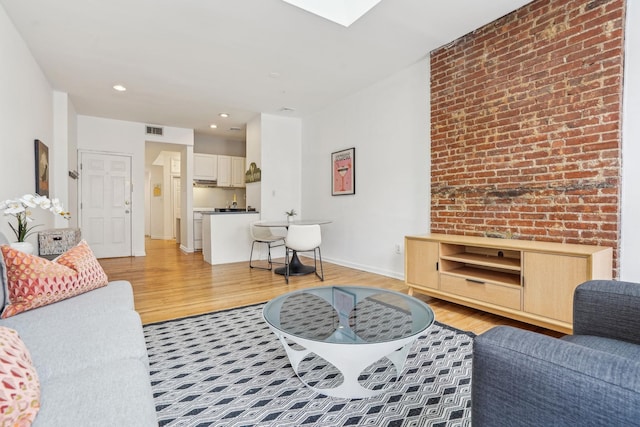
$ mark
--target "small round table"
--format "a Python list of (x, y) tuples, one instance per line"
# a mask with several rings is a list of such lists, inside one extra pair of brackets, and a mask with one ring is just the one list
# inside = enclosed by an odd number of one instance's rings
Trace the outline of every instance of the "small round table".
[[(295, 221), (263, 221), (253, 224), (258, 227), (287, 228), (291, 225), (314, 225), (316, 224), (321, 225), (330, 223), (332, 221), (326, 220), (299, 220)], [(297, 276), (315, 273), (315, 267), (311, 266), (305, 265), (300, 261), (296, 251), (294, 250), (289, 264), (289, 276)], [(276, 274), (285, 275), (286, 273), (286, 267), (280, 267), (273, 270)]]
[[(285, 349), (294, 371), (304, 384), (316, 392), (330, 396), (346, 398), (362, 398), (376, 396), (386, 389), (373, 390), (362, 386), (359, 381), (360, 373), (374, 363), (385, 357), (392, 362), (397, 374), (396, 379), (400, 376), (412, 343), (434, 322), (434, 314), (427, 304), (408, 295), (384, 289), (355, 286), (329, 286), (299, 290), (282, 295), (268, 302), (263, 309), (263, 317)], [(314, 353), (334, 366), (343, 376), (343, 382), (334, 388), (317, 388), (306, 382), (299, 374), (300, 364), (310, 353)], [(303, 347), (303, 349), (293, 347), (288, 341)]]

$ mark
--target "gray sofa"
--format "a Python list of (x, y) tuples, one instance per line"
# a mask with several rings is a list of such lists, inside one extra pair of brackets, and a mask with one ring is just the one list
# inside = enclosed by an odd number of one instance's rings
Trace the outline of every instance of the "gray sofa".
[(589, 281), (576, 288), (574, 299), (574, 334), (558, 339), (510, 327), (497, 327), (477, 337), (474, 342), (472, 385), (472, 422), (474, 427), (531, 426), (640, 426), (640, 284), (614, 281)]
[[(17, 330), (30, 353), (41, 385), (40, 409), (34, 423), (33, 427), (74, 426), (158, 426), (149, 377), (147, 353), (140, 318), (134, 308), (131, 284), (125, 281), (114, 281), (105, 286), (60, 302), (21, 313), (15, 316), (0, 320), (0, 325)], [(0, 254), (0, 275), (1, 279), (0, 301), (5, 301), (5, 289), (6, 271)], [(0, 245), (5, 237), (0, 235)]]

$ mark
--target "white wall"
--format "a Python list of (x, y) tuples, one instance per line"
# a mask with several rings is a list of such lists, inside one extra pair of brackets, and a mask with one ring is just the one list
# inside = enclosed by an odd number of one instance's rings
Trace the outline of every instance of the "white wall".
[[(77, 123), (77, 113), (73, 105), (67, 95), (67, 115), (66, 113), (68, 135), (67, 133), (67, 148), (68, 146), (67, 158), (69, 169), (79, 173), (78, 158)], [(68, 226), (70, 227), (77, 228), (79, 224), (78, 217), (78, 179), (74, 179), (68, 176), (68, 171), (66, 177), (68, 184), (68, 201), (65, 207), (71, 214)]]
[[(246, 128), (246, 164), (248, 168), (251, 163), (255, 162), (258, 168), (262, 168), (261, 126), (261, 116), (258, 116), (248, 122)], [(255, 207), (261, 213), (261, 193), (262, 183), (261, 182), (247, 183), (246, 186), (246, 202), (247, 206)]]
[[(48, 146), (50, 158), (59, 158), (60, 154), (54, 145), (53, 130), (53, 92), (51, 86), (7, 15), (4, 9), (0, 4), (0, 49), (2, 66), (0, 66), (0, 201), (35, 192), (34, 139), (40, 139)], [(42, 224), (36, 230), (51, 228), (54, 224), (54, 216), (38, 208), (33, 213), (37, 224)], [(57, 176), (59, 169), (58, 164), (50, 164), (50, 196), (56, 197), (58, 181), (51, 180), (51, 176)], [(0, 229), (11, 241), (16, 238), (7, 224), (9, 217), (0, 216)], [(37, 240), (35, 235), (28, 240), (35, 244)]]
[[(333, 223), (323, 226), (322, 257), (339, 264), (398, 278), (404, 277), (404, 235), (426, 233), (429, 228), (430, 149), (429, 122), (429, 60), (424, 60), (370, 87), (339, 102), (303, 121), (302, 178), (302, 216), (331, 219)], [(331, 196), (331, 153), (355, 146), (356, 195), (350, 196)], [(395, 253), (396, 245), (401, 246), (400, 254)]]
[(246, 153), (246, 145), (244, 139), (236, 140), (213, 135), (196, 132), (194, 135), (194, 153), (212, 154), (216, 154), (241, 157), (245, 157)]
[(144, 218), (144, 207), (145, 173), (144, 169), (145, 131), (145, 124), (78, 115), (78, 150), (83, 151), (90, 151), (129, 155), (132, 159), (131, 171), (133, 188), (131, 204), (132, 252), (134, 256), (145, 256), (145, 250), (144, 233), (145, 229)]
[(301, 200), (302, 177), (301, 172), (301, 119), (285, 117), (266, 114), (261, 114), (261, 151), (262, 161), (258, 164), (261, 168), (261, 219), (274, 220), (286, 220), (285, 212), (294, 209), (301, 214), (296, 219), (304, 218)]
[[(166, 197), (168, 196), (167, 189), (164, 184), (164, 179), (163, 174), (164, 170), (164, 166), (152, 166), (147, 169), (147, 173), (149, 177), (149, 185), (148, 189), (152, 191), (145, 191), (145, 199), (149, 196), (149, 208), (151, 213), (149, 227), (149, 236), (153, 239), (165, 239), (164, 218), (164, 202)], [(152, 190), (156, 185), (160, 185), (161, 189), (161, 194), (157, 196), (153, 194)]]
[(640, 159), (640, 109), (640, 62), (640, 5), (636, 2), (630, 0), (627, 4), (627, 19), (625, 39), (625, 63), (622, 142), (623, 151), (622, 170), (621, 242), (620, 249), (620, 280), (640, 282), (640, 169), (637, 164), (637, 159)]
[(55, 156), (51, 159), (56, 168), (52, 172), (51, 178), (56, 189), (55, 196), (61, 200), (66, 210), (70, 212), (71, 220), (66, 220), (60, 216), (56, 217), (54, 225), (57, 228), (74, 227), (78, 226), (77, 192), (78, 188), (77, 181), (69, 176), (69, 170), (77, 171), (77, 115), (74, 107), (67, 93), (57, 91), (53, 91), (53, 111), (54, 131), (53, 144), (55, 148)]
[[(132, 199), (132, 251), (134, 256), (145, 256), (144, 238), (145, 232), (145, 190), (147, 182), (145, 178), (145, 143), (149, 141), (176, 144), (189, 146), (190, 152), (193, 144), (193, 131), (189, 129), (164, 127), (165, 132), (163, 136), (152, 135), (152, 137), (145, 134), (145, 124), (139, 123), (79, 115), (78, 120), (78, 149), (82, 150), (132, 155), (132, 184), (133, 188)], [(181, 157), (181, 174), (189, 183), (192, 179), (191, 167), (187, 167), (187, 160), (182, 152)], [(192, 228), (191, 221), (186, 221), (184, 225), (181, 220), (181, 227), (184, 231), (183, 236), (192, 236)], [(192, 197), (189, 191), (181, 209), (191, 212), (192, 204)], [(163, 188), (163, 192), (167, 191), (167, 188)]]

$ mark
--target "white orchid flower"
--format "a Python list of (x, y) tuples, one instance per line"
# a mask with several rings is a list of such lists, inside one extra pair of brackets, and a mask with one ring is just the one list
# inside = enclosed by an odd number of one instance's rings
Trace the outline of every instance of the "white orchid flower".
[(5, 202), (8, 206), (5, 209), (4, 214), (9, 215), (9, 214), (13, 215), (18, 214), (25, 212), (26, 208), (20, 200), (8, 200)]
[(41, 208), (46, 210), (51, 208), (51, 201), (45, 196), (38, 196), (34, 198), (34, 202)]
[(55, 198), (51, 200), (51, 202), (50, 211), (56, 214), (62, 214), (64, 210), (61, 203), (60, 203), (59, 199)]
[(32, 208), (37, 206), (36, 198), (37, 197), (31, 194), (26, 194), (19, 199), (20, 202), (28, 207)]

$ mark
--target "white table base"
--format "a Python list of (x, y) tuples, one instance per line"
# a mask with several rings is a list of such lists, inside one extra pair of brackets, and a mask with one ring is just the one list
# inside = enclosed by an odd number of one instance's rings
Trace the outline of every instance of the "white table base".
[[(353, 344), (329, 343), (309, 340), (287, 334), (271, 326), (271, 329), (281, 342), (287, 354), (295, 373), (306, 386), (319, 393), (333, 397), (348, 398), (366, 398), (375, 396), (387, 391), (387, 389), (373, 390), (365, 388), (359, 383), (358, 379), (362, 371), (375, 362), (385, 357), (393, 363), (397, 373), (396, 380), (400, 377), (409, 351), (412, 344), (417, 338), (416, 336), (380, 343), (365, 343)], [(343, 376), (343, 383), (334, 388), (318, 388), (311, 386), (299, 376), (298, 369), (301, 362), (309, 353), (314, 353), (333, 365)], [(287, 343), (287, 339), (302, 346), (305, 350), (296, 350)]]

